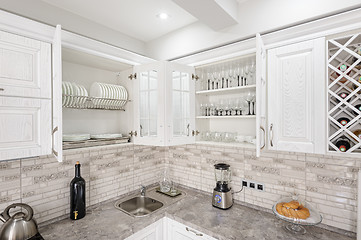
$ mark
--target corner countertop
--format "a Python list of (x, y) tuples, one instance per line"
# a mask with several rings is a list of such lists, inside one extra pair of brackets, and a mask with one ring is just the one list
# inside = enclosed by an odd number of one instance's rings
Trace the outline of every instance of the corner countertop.
[[(56, 240), (60, 239), (73, 240), (91, 239), (104, 240), (124, 239), (165, 216), (184, 224), (192, 228), (221, 240), (242, 239), (253, 240), (272, 240), (276, 239), (281, 240), (350, 240), (355, 238), (353, 238), (317, 227), (313, 227), (309, 226), (305, 227), (308, 232), (304, 235), (294, 235), (286, 231), (283, 227), (286, 223), (276, 217), (271, 213), (255, 209), (235, 203), (232, 208), (225, 210), (215, 209), (211, 204), (211, 196), (207, 194), (190, 189), (183, 189), (187, 194), (174, 203), (166, 196), (157, 192), (153, 189), (148, 192), (147, 196), (154, 198), (163, 202), (165, 206), (157, 211), (145, 217), (132, 217), (114, 207), (115, 200), (100, 204), (87, 210), (87, 215), (82, 219), (75, 221), (68, 219), (64, 219), (42, 227), (39, 230), (44, 239), (49, 240)], [(125, 200), (131, 197), (124, 197)]]

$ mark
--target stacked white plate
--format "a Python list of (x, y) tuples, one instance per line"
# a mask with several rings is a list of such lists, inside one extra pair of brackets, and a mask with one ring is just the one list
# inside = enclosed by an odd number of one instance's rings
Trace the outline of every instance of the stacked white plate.
[(119, 85), (109, 84), (96, 82), (94, 83), (93, 83), (90, 89), (90, 96), (97, 98), (104, 98), (102, 99), (95, 99), (94, 105), (100, 105), (110, 107), (123, 107), (128, 99), (128, 93), (125, 87)]
[(90, 134), (63, 134), (63, 141), (84, 141), (90, 139)]
[(64, 81), (63, 83), (62, 81), (62, 90), (63, 98), (62, 105), (65, 106), (73, 106), (85, 103), (86, 99), (84, 96), (88, 96), (88, 93), (84, 86), (74, 83), (72, 83)]
[(121, 138), (122, 136), (122, 134), (92, 134), (90, 137), (93, 139), (106, 139)]

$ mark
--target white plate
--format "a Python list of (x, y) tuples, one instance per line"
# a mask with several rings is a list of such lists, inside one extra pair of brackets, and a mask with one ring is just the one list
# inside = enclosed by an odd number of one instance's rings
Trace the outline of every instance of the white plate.
[(90, 139), (90, 134), (63, 134), (63, 141), (82, 141)]
[(70, 105), (71, 97), (70, 98), (71, 93), (70, 86), (69, 87), (69, 82), (64, 82), (66, 90), (66, 95), (68, 95), (66, 101), (65, 105), (68, 106)]
[(118, 138), (122, 137), (122, 134), (92, 134), (90, 137), (93, 139), (105, 139)]

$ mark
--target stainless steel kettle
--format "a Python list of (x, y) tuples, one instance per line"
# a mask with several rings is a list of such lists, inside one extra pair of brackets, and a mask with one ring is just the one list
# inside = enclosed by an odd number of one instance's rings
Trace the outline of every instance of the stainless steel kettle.
[[(21, 203), (14, 203), (7, 207), (0, 215), (0, 220), (4, 222), (0, 229), (0, 240), (25, 240), (29, 239), (34, 236), (38, 233), (38, 229), (36, 221), (33, 218), (33, 209), (29, 205)], [(21, 207), (26, 210), (26, 213), (22, 212), (18, 212), (11, 216), (9, 214), (10, 209), (17, 207)]]

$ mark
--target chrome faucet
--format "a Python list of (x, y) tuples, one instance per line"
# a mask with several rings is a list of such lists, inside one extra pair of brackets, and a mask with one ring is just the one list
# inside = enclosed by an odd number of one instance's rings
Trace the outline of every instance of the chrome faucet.
[(141, 186), (141, 196), (143, 196), (144, 197), (146, 193), (146, 187), (142, 185)]

